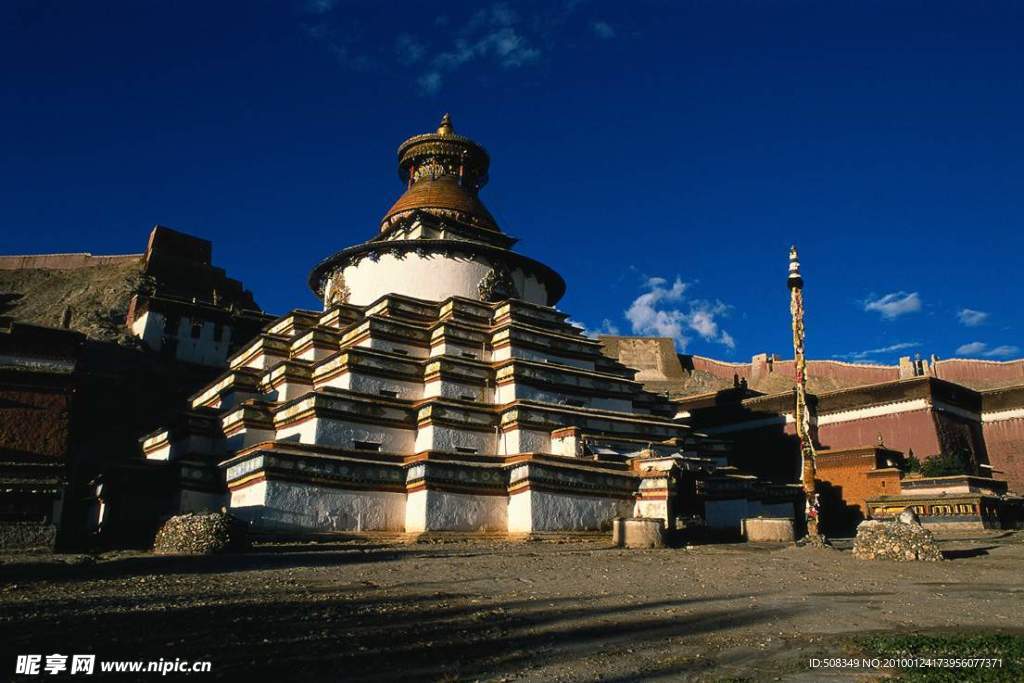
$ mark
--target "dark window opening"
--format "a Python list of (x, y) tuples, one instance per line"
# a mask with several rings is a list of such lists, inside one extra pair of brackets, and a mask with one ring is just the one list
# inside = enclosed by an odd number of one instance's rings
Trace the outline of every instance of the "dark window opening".
[(470, 401), (474, 401), (476, 400), (476, 396), (471, 394), (461, 394), (459, 398), (463, 400)]
[(378, 394), (385, 397), (396, 398), (400, 395), (396, 391), (381, 389)]
[(396, 354), (404, 356), (408, 356), (410, 354), (407, 350), (394, 347), (392, 347), (391, 351)]
[(364, 441), (353, 441), (353, 446), (355, 449), (369, 451), (380, 452), (381, 448), (381, 444), (379, 443)]
[(191, 336), (194, 340), (200, 338), (201, 333), (202, 329), (202, 321), (193, 321), (191, 327)]
[(460, 447), (455, 447), (456, 452), (466, 454), (476, 454), (479, 450), (474, 448)]
[(582, 400), (575, 399), (571, 399), (566, 401), (567, 405), (575, 407), (586, 407), (586, 402)]
[(223, 324), (217, 322), (214, 327), (214, 333), (213, 338), (215, 342), (220, 342), (222, 339), (224, 328)]
[(174, 336), (177, 336), (179, 323), (179, 316), (168, 315), (164, 321), (164, 333)]
[(461, 356), (465, 358), (472, 359), (477, 359), (477, 358), (476, 354), (471, 353), (467, 352), (461, 352)]

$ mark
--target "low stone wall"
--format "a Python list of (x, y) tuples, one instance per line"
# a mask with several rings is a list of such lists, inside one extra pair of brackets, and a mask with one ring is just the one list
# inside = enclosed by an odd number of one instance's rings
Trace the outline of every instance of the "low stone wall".
[(53, 550), (56, 542), (56, 527), (51, 523), (28, 522), (2, 522), (0, 526), (0, 550)]
[(937, 561), (944, 559), (934, 540), (932, 534), (917, 523), (904, 523), (897, 521), (868, 520), (861, 523), (858, 527), (853, 549), (853, 556), (865, 560), (924, 561)]

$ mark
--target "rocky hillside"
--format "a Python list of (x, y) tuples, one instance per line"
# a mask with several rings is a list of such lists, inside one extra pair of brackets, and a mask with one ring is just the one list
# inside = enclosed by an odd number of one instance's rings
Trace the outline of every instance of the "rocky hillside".
[(63, 269), (36, 268), (16, 269), (0, 269), (0, 315), (40, 325), (60, 327), (65, 309), (71, 307), (70, 328), (83, 333), (93, 339), (116, 342), (122, 335), (126, 313), (132, 295), (142, 282), (142, 255), (136, 260), (123, 260), (90, 267)]

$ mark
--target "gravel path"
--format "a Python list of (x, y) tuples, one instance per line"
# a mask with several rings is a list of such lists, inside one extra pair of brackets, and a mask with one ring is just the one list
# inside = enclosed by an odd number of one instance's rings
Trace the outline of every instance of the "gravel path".
[(414, 544), (356, 541), (314, 545), (263, 547), (250, 554), (220, 557), (171, 557), (137, 553), (110, 553), (97, 558), (50, 556), (0, 556), (0, 625), (7, 676), (17, 653), (96, 653), (99, 659), (211, 659), (214, 672), (196, 678), (213, 680), (258, 674), (284, 680), (409, 679), (438, 680), (590, 680), (771, 678), (810, 680), (803, 664), (808, 653), (842, 656), (844, 636), (870, 631), (964, 629), (1014, 630), (1024, 612), (1024, 545), (1019, 534), (991, 535), (942, 545), (952, 561), (907, 563), (861, 561), (844, 552), (778, 546), (712, 545), (686, 549), (626, 551), (595, 541), (512, 543), (498, 541)]

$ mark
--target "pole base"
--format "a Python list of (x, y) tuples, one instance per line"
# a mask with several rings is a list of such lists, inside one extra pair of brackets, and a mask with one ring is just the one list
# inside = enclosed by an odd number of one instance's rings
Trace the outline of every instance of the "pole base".
[(826, 537), (817, 533), (809, 533), (795, 543), (799, 547), (810, 547), (828, 549), (832, 549), (833, 547)]

